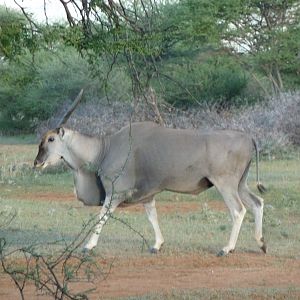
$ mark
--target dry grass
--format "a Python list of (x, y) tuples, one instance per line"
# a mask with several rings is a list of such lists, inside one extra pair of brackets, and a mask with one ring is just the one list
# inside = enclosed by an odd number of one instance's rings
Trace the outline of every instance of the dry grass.
[[(251, 134), (258, 142), (260, 148), (265, 154), (272, 155), (279, 151), (285, 151), (291, 145), (300, 145), (300, 93), (287, 93), (280, 96), (270, 99), (263, 104), (218, 112), (216, 107), (203, 106), (190, 108), (186, 110), (180, 110), (161, 104), (158, 106), (167, 126), (177, 128), (192, 128), (196, 129), (217, 128), (236, 129), (245, 131)], [(98, 101), (91, 101), (80, 105), (68, 122), (68, 126), (85, 133), (96, 135), (112, 133), (131, 121), (155, 120), (155, 114), (151, 105), (146, 105), (140, 103), (134, 107), (132, 103), (118, 102), (114, 102), (108, 103), (103, 99)], [(40, 135), (55, 124), (56, 117), (41, 125), (38, 131)]]

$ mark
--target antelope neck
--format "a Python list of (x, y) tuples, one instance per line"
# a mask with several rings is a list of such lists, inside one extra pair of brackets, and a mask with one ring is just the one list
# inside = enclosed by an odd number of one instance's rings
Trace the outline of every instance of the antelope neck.
[[(102, 137), (98, 138), (85, 136), (77, 133), (73, 132), (67, 144), (68, 157), (63, 157), (64, 160), (70, 168), (74, 171), (85, 167), (89, 168), (90, 167), (95, 168), (95, 172), (99, 168), (105, 157), (110, 145), (108, 137)], [(74, 134), (78, 134), (78, 138), (76, 141), (75, 145)], [(78, 144), (83, 145), (78, 148)]]

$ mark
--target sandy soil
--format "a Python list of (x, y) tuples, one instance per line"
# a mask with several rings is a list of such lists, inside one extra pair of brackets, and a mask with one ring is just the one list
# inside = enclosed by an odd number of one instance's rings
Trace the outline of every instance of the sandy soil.
[[(218, 211), (227, 211), (227, 207), (223, 201), (211, 200), (208, 202), (203, 204), (196, 201), (186, 201), (184, 202), (177, 200), (173, 202), (163, 202), (157, 201), (156, 206), (160, 213), (175, 213), (177, 212), (182, 213), (186, 213), (200, 209), (204, 208), (205, 205), (206, 208)], [(66, 193), (62, 192), (58, 192), (42, 191), (44, 192), (20, 191), (19, 193), (14, 191), (14, 198), (19, 200), (23, 200), (30, 199), (28, 200), (46, 201), (67, 202), (71, 201), (74, 206), (79, 207), (85, 207), (82, 203), (76, 199), (74, 194), (71, 192)], [(136, 205), (131, 205), (122, 207), (118, 207), (117, 210), (132, 212), (139, 212), (144, 213), (145, 211), (143, 205), (138, 204)]]
[[(119, 259), (115, 261), (111, 270), (107, 278), (97, 280), (93, 283), (73, 283), (73, 288), (77, 291), (84, 290), (88, 288), (97, 288), (90, 295), (90, 299), (127, 296), (136, 296), (154, 292), (167, 293), (175, 289), (182, 290), (188, 290), (204, 288), (209, 289), (250, 288), (279, 288), (300, 287), (300, 260), (278, 258), (258, 253), (239, 253), (237, 252), (227, 257), (219, 258), (209, 255), (204, 257), (194, 253), (189, 255), (179, 256), (163, 256), (159, 254), (153, 257), (124, 259)], [(0, 299), (18, 299), (18, 293), (10, 279), (1, 275), (0, 278)], [(27, 286), (25, 295), (27, 299), (50, 299), (49, 296), (41, 295), (36, 295), (34, 286)], [(300, 293), (295, 292), (295, 299), (299, 299)]]

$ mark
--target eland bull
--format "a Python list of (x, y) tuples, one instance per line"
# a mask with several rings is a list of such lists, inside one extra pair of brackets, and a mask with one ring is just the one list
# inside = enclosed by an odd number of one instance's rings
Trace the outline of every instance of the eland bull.
[(164, 241), (158, 223), (154, 195), (164, 190), (190, 194), (198, 194), (214, 185), (222, 196), (230, 212), (233, 224), (228, 244), (218, 254), (225, 255), (234, 251), (243, 219), (246, 212), (246, 207), (252, 210), (255, 220), (255, 238), (260, 248), (266, 253), (266, 246), (262, 234), (263, 200), (248, 190), (246, 181), (254, 148), (256, 152), (256, 176), (258, 189), (262, 191), (263, 187), (259, 182), (258, 163), (258, 151), (255, 141), (243, 132), (227, 130), (196, 131), (165, 128), (150, 122), (143, 122), (130, 124), (111, 136), (99, 137), (93, 137), (62, 127), (49, 131), (43, 136), (34, 165), (43, 168), (63, 161), (73, 170), (77, 197), (88, 205), (102, 205), (98, 221), (91, 236), (84, 249), (88, 251), (96, 246), (102, 227), (116, 207), (121, 204), (128, 204), (143, 203), (149, 220), (153, 227), (155, 234), (155, 243), (151, 251), (156, 252), (160, 249)]

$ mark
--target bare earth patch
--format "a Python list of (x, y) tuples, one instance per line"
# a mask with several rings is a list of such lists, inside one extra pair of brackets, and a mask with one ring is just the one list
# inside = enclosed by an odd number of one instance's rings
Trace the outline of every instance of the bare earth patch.
[[(227, 207), (223, 201), (213, 200), (203, 203), (195, 200), (191, 201), (179, 201), (177, 200), (173, 202), (157, 201), (156, 205), (159, 213), (186, 213), (191, 212), (197, 210), (208, 209), (218, 211), (227, 211)], [(41, 192), (33, 191), (20, 191), (19, 193), (15, 193), (14, 198), (20, 200), (26, 200), (49, 201), (53, 201), (64, 202), (72, 201), (75, 207), (84, 207), (82, 203), (77, 200), (72, 192), (55, 192), (45, 191)], [(117, 211), (126, 211), (135, 213), (144, 213), (145, 211), (143, 205), (140, 204), (117, 207)], [(94, 207), (96, 209), (98, 208)]]
[[(101, 299), (128, 296), (137, 296), (157, 292), (166, 294), (174, 289), (178, 290), (209, 289), (218, 290), (234, 288), (281, 288), (300, 287), (300, 261), (291, 259), (273, 257), (257, 253), (236, 253), (224, 258), (218, 258), (211, 255), (202, 256), (195, 253), (189, 255), (179, 256), (168, 256), (158, 255), (149, 257), (124, 259), (120, 258), (115, 261), (111, 270), (108, 276), (105, 280), (102, 279), (93, 283), (74, 283), (72, 288), (77, 291), (83, 290), (87, 288), (97, 288), (89, 295), (91, 299)], [(0, 275), (0, 299), (18, 299), (18, 293), (13, 284), (8, 277)], [(49, 296), (36, 295), (34, 286), (29, 285), (25, 293), (29, 299), (50, 299)], [(300, 293), (296, 291), (296, 298), (300, 297)]]
[(276, 258), (258, 254), (247, 254), (237, 253), (225, 258), (217, 258), (210, 255), (205, 257), (195, 254), (179, 257), (165, 257), (149, 258), (134, 260), (122, 265), (122, 262), (116, 264), (107, 280), (102, 283), (99, 289), (99, 294), (108, 297), (138, 295), (154, 292), (167, 292), (173, 289), (190, 289), (209, 288), (214, 289), (260, 287), (281, 287), (300, 286), (300, 262), (291, 260), (278, 261)]
[(78, 200), (75, 199), (75, 195), (72, 193), (58, 192), (42, 191), (44, 192), (33, 191), (35, 192), (29, 191), (20, 191), (19, 193), (15, 193), (14, 198), (18, 199), (19, 200), (27, 200), (48, 201), (55, 201), (59, 202), (70, 201), (75, 201), (79, 203)]

